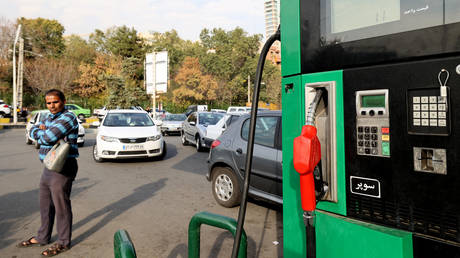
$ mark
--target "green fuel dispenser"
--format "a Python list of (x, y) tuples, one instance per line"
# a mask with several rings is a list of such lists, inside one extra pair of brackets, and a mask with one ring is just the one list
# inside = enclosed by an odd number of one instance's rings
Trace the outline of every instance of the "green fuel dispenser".
[(369, 5), (366, 1), (313, 0), (281, 1), (281, 19), (283, 159), (283, 240), (284, 257), (306, 257), (308, 250), (300, 193), (300, 178), (294, 167), (294, 141), (307, 121), (307, 111), (316, 91), (321, 88), (325, 93), (317, 108), (315, 125), (321, 145), (320, 175), (328, 189), (318, 202), (315, 212), (315, 240), (316, 258), (343, 257), (460, 257), (460, 164), (457, 154), (460, 141), (457, 132), (460, 121), (460, 79), (460, 3), (456, 1), (420, 1), (416, 0), (376, 1)]

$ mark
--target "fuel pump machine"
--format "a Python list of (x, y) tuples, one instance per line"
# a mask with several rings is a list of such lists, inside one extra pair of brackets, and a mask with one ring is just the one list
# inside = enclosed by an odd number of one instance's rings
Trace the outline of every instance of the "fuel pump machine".
[[(308, 241), (314, 241), (315, 257), (405, 257), (460, 257), (460, 11), (460, 2), (455, 0), (398, 0), (394, 1), (302, 0), (281, 1), (281, 13), (283, 160), (283, 197), (284, 257), (307, 257)], [(311, 179), (314, 183), (304, 185), (305, 172), (296, 171), (295, 158), (299, 150), (294, 148), (296, 138), (301, 134), (303, 126), (308, 123), (309, 109), (319, 90), (323, 93), (314, 111), (316, 135), (320, 143), (320, 160), (315, 164), (317, 171)], [(316, 201), (313, 213), (314, 236), (306, 237), (302, 191), (312, 198), (312, 188), (316, 190)]]

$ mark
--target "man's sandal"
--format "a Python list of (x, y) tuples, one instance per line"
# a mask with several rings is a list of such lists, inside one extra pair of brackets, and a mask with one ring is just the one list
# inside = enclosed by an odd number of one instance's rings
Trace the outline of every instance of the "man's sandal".
[[(34, 235), (33, 237), (32, 237), (27, 240), (20, 242), (17, 246), (17, 247), (22, 248), (36, 246), (43, 246), (44, 244), (39, 243)], [(32, 239), (36, 239), (34, 240), (38, 242), (36, 243), (32, 242)]]
[(71, 247), (58, 244), (55, 244), (50, 247), (43, 251), (42, 251), (41, 255), (47, 257), (51, 257), (57, 255), (70, 249), (70, 248)]

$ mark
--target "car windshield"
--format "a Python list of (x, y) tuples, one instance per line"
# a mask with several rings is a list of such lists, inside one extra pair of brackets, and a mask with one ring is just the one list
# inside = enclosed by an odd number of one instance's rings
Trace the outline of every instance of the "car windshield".
[(225, 114), (219, 113), (199, 113), (199, 124), (204, 125), (215, 125), (224, 115)]
[(187, 117), (186, 118), (185, 114), (169, 114), (171, 115), (166, 115), (166, 117), (162, 120), (167, 121), (184, 121)]
[(153, 122), (146, 113), (110, 113), (108, 114), (107, 114), (104, 121), (103, 126), (120, 127), (134, 127), (149, 126), (153, 126), (154, 124)]

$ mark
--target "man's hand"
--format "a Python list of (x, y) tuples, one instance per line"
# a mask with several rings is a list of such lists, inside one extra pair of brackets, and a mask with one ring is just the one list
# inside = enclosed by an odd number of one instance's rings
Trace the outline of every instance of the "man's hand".
[(40, 130), (46, 130), (46, 126), (43, 124), (42, 123), (39, 127)]

